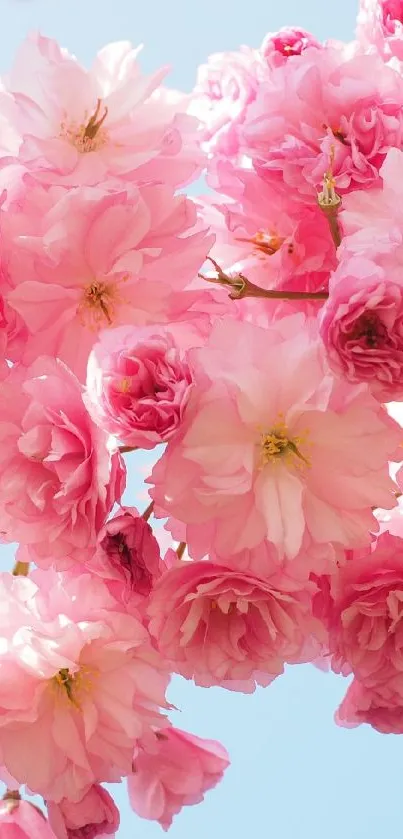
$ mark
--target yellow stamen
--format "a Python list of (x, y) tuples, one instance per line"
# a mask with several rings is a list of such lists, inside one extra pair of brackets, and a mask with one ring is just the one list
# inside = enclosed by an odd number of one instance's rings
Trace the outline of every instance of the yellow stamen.
[(282, 462), (299, 469), (310, 467), (310, 461), (300, 450), (300, 445), (307, 445), (306, 436), (308, 431), (304, 437), (296, 436), (291, 436), (285, 423), (281, 418), (269, 432), (261, 433), (261, 465), (264, 466), (270, 464)]
[(86, 153), (98, 150), (101, 147), (107, 142), (108, 138), (103, 125), (108, 113), (108, 108), (105, 106), (103, 114), (99, 116), (101, 110), (102, 100), (98, 99), (94, 113), (87, 120), (82, 123), (78, 124), (74, 122), (70, 124), (62, 123), (60, 131), (60, 136), (66, 139), (82, 153)]
[(259, 230), (252, 237), (248, 238), (238, 237), (237, 241), (249, 243), (254, 246), (253, 252), (258, 255), (271, 256), (275, 254), (281, 247), (286, 238), (278, 236), (276, 233), (271, 234), (266, 230)]

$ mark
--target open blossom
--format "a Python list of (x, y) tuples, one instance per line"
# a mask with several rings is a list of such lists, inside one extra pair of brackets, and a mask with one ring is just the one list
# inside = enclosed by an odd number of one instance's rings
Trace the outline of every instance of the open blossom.
[(49, 821), (57, 839), (99, 839), (103, 839), (107, 836), (114, 837), (120, 822), (119, 812), (110, 794), (98, 784), (94, 784), (79, 802), (74, 802), (64, 799), (57, 804), (48, 801), (47, 805)]
[[(242, 271), (249, 280), (264, 288), (284, 288), (288, 290), (311, 291), (327, 288), (330, 271), (336, 267), (336, 256), (327, 221), (318, 206), (305, 207), (299, 202), (295, 202), (268, 183), (254, 171), (235, 167), (230, 162), (220, 160), (209, 170), (209, 183), (217, 192), (200, 202), (200, 212), (217, 239), (210, 254), (225, 271)], [(243, 307), (247, 301), (242, 300)]]
[[(49, 191), (25, 187), (3, 216), (5, 250), (9, 263), (10, 282), (13, 286), (7, 297), (9, 304), (20, 314), (30, 333), (24, 356), (24, 363), (28, 363), (45, 351), (62, 359), (81, 379), (85, 379), (88, 356), (99, 332), (106, 328), (128, 324), (142, 325), (166, 320), (172, 294), (189, 284), (202, 264), (213, 240), (203, 229), (196, 229), (197, 216), (195, 204), (183, 195), (174, 195), (171, 188), (157, 183), (149, 183), (139, 189), (130, 186), (122, 188), (116, 182), (108, 188), (86, 187), (66, 191), (55, 188)], [(45, 209), (38, 220), (36, 202), (40, 192), (45, 192)]]
[(277, 32), (269, 32), (265, 37), (260, 50), (262, 55), (270, 68), (274, 68), (282, 65), (294, 56), (300, 56), (307, 49), (311, 48), (320, 49), (321, 45), (314, 37), (314, 36), (305, 30), (297, 27), (283, 27)]
[[(335, 579), (334, 602), (332, 612), (330, 642), (333, 669), (344, 674), (352, 672), (365, 687), (387, 684), (396, 677), (403, 690), (403, 626), (401, 606), (403, 598), (403, 540), (386, 532), (382, 534), (367, 555), (346, 563)], [(400, 701), (403, 708), (403, 692)]]
[(202, 124), (201, 136), (207, 150), (229, 157), (236, 157), (239, 152), (239, 128), (245, 119), (248, 107), (256, 97), (260, 79), (264, 71), (264, 64), (257, 50), (245, 46), (236, 51), (212, 54), (206, 65), (201, 65), (198, 69), (197, 82), (192, 95), (191, 111), (199, 118)]
[(104, 579), (112, 595), (125, 606), (145, 609), (151, 591), (155, 582), (166, 568), (161, 558), (159, 545), (148, 522), (133, 508), (123, 507), (115, 516), (108, 521), (99, 533), (97, 547), (88, 564), (88, 570), (95, 573)]
[(317, 194), (332, 157), (337, 190), (342, 193), (371, 187), (379, 183), (379, 170), (390, 147), (403, 147), (403, 80), (376, 55), (354, 54), (349, 47), (329, 45), (320, 50), (308, 50), (302, 53), (297, 62), (289, 61), (271, 73), (261, 86), (255, 101), (249, 108), (247, 118), (242, 127), (241, 148), (248, 155), (261, 175), (275, 185), (280, 186), (307, 203), (315, 203)]
[(357, 21), (357, 37), (360, 44), (369, 51), (376, 49), (387, 61), (394, 59), (403, 60), (403, 45), (402, 41), (403, 29), (403, 0), (361, 0)]
[(156, 821), (166, 830), (170, 827), (174, 816), (179, 813), (183, 806), (193, 805), (202, 802), (205, 792), (217, 786), (229, 764), (229, 757), (223, 746), (218, 742), (203, 739), (170, 726), (162, 732), (157, 733), (155, 743), (150, 743), (146, 750), (139, 745), (136, 749), (133, 761), (134, 772), (128, 778), (128, 789), (131, 806), (139, 816)]
[(180, 426), (191, 390), (192, 379), (189, 367), (171, 332), (163, 327), (144, 327), (146, 328), (124, 327), (103, 332), (90, 355), (87, 372), (87, 406), (94, 420), (105, 430), (113, 434), (125, 445), (150, 449), (172, 437)]
[(165, 707), (166, 672), (151, 642), (147, 631), (138, 618), (121, 612), (101, 581), (83, 573), (58, 580), (56, 573), (35, 572), (35, 580), (3, 574), (0, 581), (2, 604), (0, 623), (2, 642), (0, 664), (3, 678), (0, 687), (0, 761), (18, 782), (57, 804), (66, 799), (78, 803), (95, 783), (117, 781), (131, 771), (133, 743), (146, 737), (152, 728), (165, 725), (159, 708)]
[(34, 805), (25, 800), (20, 800), (18, 794), (12, 793), (0, 801), (0, 835), (6, 839), (58, 839), (41, 811)]
[(385, 734), (403, 734), (403, 704), (402, 699), (403, 695), (402, 674), (393, 680), (375, 688), (367, 688), (356, 679), (351, 683), (343, 700), (335, 715), (335, 720), (338, 725), (349, 728), (355, 727), (365, 723), (370, 725), (379, 732)]
[(92, 422), (84, 406), (81, 387), (77, 379), (61, 362), (44, 356), (27, 369), (20, 366), (13, 368), (2, 385), (0, 393), (0, 532), (6, 541), (19, 541), (31, 547), (35, 553), (36, 561), (52, 556), (54, 560), (73, 555), (79, 560), (88, 548), (95, 545), (97, 535), (110, 511), (123, 492), (125, 481), (124, 465), (113, 441)]
[(319, 654), (322, 627), (311, 615), (312, 595), (315, 587), (297, 582), (280, 573), (263, 580), (246, 573), (220, 566), (208, 561), (197, 562), (184, 562), (181, 566), (168, 570), (154, 588), (149, 604), (150, 632), (156, 638), (160, 652), (171, 662), (174, 670), (202, 687), (218, 686), (251, 694), (257, 685), (266, 686), (284, 671), (284, 664), (310, 661)]
[(178, 187), (199, 174), (203, 160), (197, 135), (198, 122), (187, 114), (186, 96), (173, 98), (160, 93), (159, 87), (167, 72), (166, 67), (148, 77), (142, 75), (137, 60), (139, 51), (126, 42), (110, 44), (99, 52), (90, 71), (85, 70), (66, 50), (61, 50), (56, 42), (37, 34), (32, 34), (23, 43), (6, 81), (9, 101), (3, 99), (3, 107), (8, 111), (11, 126), (22, 137), (19, 158), (35, 176), (44, 182), (78, 186), (102, 183), (110, 176), (133, 181), (160, 179), (160, 155), (163, 161), (164, 181)]
[(221, 556), (257, 546), (266, 539), (276, 546), (280, 556), (295, 558), (303, 545), (336, 542), (350, 549), (370, 543), (370, 530), (377, 527), (371, 508), (378, 506), (388, 509), (397, 504), (393, 492), (395, 485), (388, 473), (388, 459), (400, 461), (401, 430), (363, 386), (349, 387), (337, 381), (327, 372), (320, 345), (309, 335), (310, 327), (301, 316), (275, 322), (269, 331), (248, 323), (227, 320), (215, 326), (205, 347), (191, 353), (194, 385), (181, 431), (170, 443), (147, 481), (155, 485), (150, 492), (155, 501), (157, 515), (170, 516), (186, 525), (186, 539), (191, 557), (201, 559), (212, 550)]

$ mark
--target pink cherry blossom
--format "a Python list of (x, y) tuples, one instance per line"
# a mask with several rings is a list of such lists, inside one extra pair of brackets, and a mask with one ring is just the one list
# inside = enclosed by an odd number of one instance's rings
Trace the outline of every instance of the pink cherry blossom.
[[(132, 323), (138, 325), (166, 320), (172, 293), (185, 287), (200, 268), (212, 243), (205, 230), (195, 228), (197, 217), (194, 202), (182, 195), (174, 195), (171, 188), (151, 182), (139, 190), (134, 187), (120, 188), (116, 185), (110, 189), (90, 187), (66, 191), (56, 188), (46, 194), (47, 209), (38, 223), (35, 213), (38, 190), (26, 191), (22, 194), (23, 212), (18, 210), (18, 200), (7, 210), (12, 214), (11, 230), (6, 232), (6, 253), (10, 253), (10, 279), (14, 288), (8, 295), (8, 302), (21, 316), (31, 333), (24, 356), (26, 365), (45, 351), (63, 359), (80, 378), (85, 378), (88, 355), (100, 329)], [(23, 270), (15, 257), (19, 250), (31, 266), (30, 271)]]
[(202, 139), (207, 150), (229, 157), (237, 157), (239, 150), (239, 129), (246, 117), (248, 107), (255, 100), (259, 87), (259, 83), (264, 71), (264, 64), (257, 50), (244, 46), (237, 51), (212, 54), (207, 63), (198, 67), (197, 82), (193, 93), (191, 110), (202, 122)]
[(357, 727), (365, 722), (381, 733), (386, 734), (403, 734), (402, 676), (400, 674), (394, 687), (393, 682), (375, 689), (367, 688), (356, 679), (351, 683), (343, 700), (335, 715), (335, 720), (338, 725), (349, 728)]
[(0, 582), (2, 605), (0, 628), (3, 641), (0, 654), (0, 661), (3, 677), (0, 687), (0, 760), (20, 784), (26, 783), (31, 790), (56, 803), (66, 798), (78, 804), (94, 783), (117, 781), (130, 772), (134, 742), (147, 738), (153, 727), (161, 728), (165, 723), (159, 709), (166, 706), (164, 695), (168, 679), (162, 663), (152, 645), (147, 631), (137, 617), (121, 612), (101, 581), (82, 573), (65, 577), (47, 572), (35, 572), (32, 580), (3, 573)]
[(393, 492), (395, 485), (388, 473), (388, 460), (400, 460), (401, 429), (376, 402), (364, 386), (351, 387), (338, 382), (327, 372), (320, 346), (309, 334), (311, 327), (299, 316), (275, 322), (269, 331), (251, 324), (228, 320), (215, 326), (205, 347), (191, 353), (194, 385), (181, 431), (169, 444), (150, 476), (156, 515), (170, 516), (186, 525), (186, 540), (192, 557), (200, 559), (211, 551), (223, 556), (254, 548), (267, 539), (275, 545), (280, 554), (291, 559), (297, 555), (303, 545), (335, 542), (350, 549), (370, 543), (370, 530), (377, 527), (371, 508), (378, 506), (388, 509), (397, 504)]
[(13, 792), (10, 797), (6, 797), (0, 800), (0, 835), (6, 839), (55, 839), (55, 835), (42, 812), (38, 808), (27, 801), (19, 800)]
[(319, 623), (312, 617), (311, 606), (314, 587), (307, 583), (303, 585), (280, 573), (263, 580), (245, 573), (203, 561), (184, 563), (167, 571), (156, 585), (151, 596), (149, 609), (151, 633), (156, 637), (159, 649), (163, 656), (171, 662), (174, 670), (202, 687), (217, 685), (228, 689), (252, 693), (257, 685), (266, 686), (284, 671), (284, 664), (311, 660), (318, 655), (323, 634)]
[(336, 672), (353, 673), (363, 685), (371, 688), (380, 684), (386, 684), (397, 676), (403, 687), (403, 663), (402, 648), (403, 626), (401, 619), (401, 603), (403, 599), (403, 540), (386, 532), (381, 535), (366, 556), (347, 563), (340, 571), (334, 582), (332, 621), (330, 639), (333, 667)]
[(382, 401), (403, 399), (403, 284), (399, 279), (389, 276), (381, 266), (361, 255), (346, 256), (341, 262), (330, 283), (330, 296), (322, 313), (321, 332), (331, 367), (352, 383), (367, 382), (375, 396)]
[(371, 51), (375, 49), (388, 61), (394, 59), (403, 60), (403, 47), (402, 43), (403, 25), (403, 0), (361, 0), (357, 22), (357, 37), (360, 43), (366, 50)]
[(101, 183), (111, 176), (133, 181), (159, 179), (162, 158), (166, 182), (178, 187), (199, 174), (203, 161), (197, 134), (198, 123), (188, 115), (186, 96), (174, 97), (159, 92), (159, 87), (167, 73), (166, 67), (148, 77), (142, 75), (137, 60), (139, 49), (133, 49), (129, 42), (110, 44), (99, 52), (89, 72), (54, 41), (33, 33), (21, 46), (14, 65), (6, 80), (6, 88), (14, 106), (5, 101), (11, 125), (20, 134), (22, 142), (18, 157), (38, 179), (50, 184), (61, 183), (71, 186), (91, 185)]
[(74, 555), (79, 561), (91, 545), (95, 546), (96, 538), (115, 502), (122, 494), (125, 482), (124, 465), (113, 441), (92, 422), (84, 406), (80, 383), (60, 361), (44, 357), (39, 359), (29, 368), (15, 367), (3, 383), (0, 394), (0, 529), (4, 539), (30, 545), (38, 562)]
[(140, 515), (136, 509), (123, 507), (114, 517), (107, 522), (98, 535), (98, 545), (88, 564), (88, 570), (95, 573), (104, 579), (112, 595), (124, 606), (130, 606), (144, 611), (151, 591), (155, 582), (165, 570), (165, 565), (160, 555), (159, 544), (148, 522)]
[(402, 148), (403, 138), (403, 80), (398, 74), (384, 64), (379, 56), (355, 54), (350, 47), (329, 45), (320, 50), (306, 50), (296, 62), (289, 61), (274, 71), (260, 86), (258, 96), (248, 110), (247, 118), (242, 127), (241, 148), (252, 160), (262, 177), (308, 203), (314, 203), (324, 175), (328, 171), (332, 154), (337, 191), (343, 193), (356, 189), (368, 188), (379, 183), (379, 171), (390, 147)]
[(300, 56), (307, 49), (311, 48), (320, 49), (321, 45), (310, 33), (303, 29), (296, 27), (284, 27), (274, 33), (268, 32), (264, 39), (260, 50), (262, 55), (270, 68), (275, 68), (282, 65), (295, 56)]
[(205, 740), (170, 726), (162, 732), (157, 733), (155, 742), (144, 749), (140, 746), (136, 748), (133, 763), (134, 772), (128, 777), (128, 789), (131, 806), (139, 816), (156, 821), (166, 830), (171, 826), (173, 818), (185, 806), (197, 804), (204, 799), (204, 794), (218, 784), (230, 762), (227, 752), (221, 744), (215, 741)]
[(58, 839), (99, 839), (108, 836), (114, 837), (120, 822), (119, 812), (110, 794), (97, 784), (92, 786), (79, 802), (74, 802), (64, 799), (57, 804), (49, 801), (47, 803), (49, 822), (55, 834)]
[(95, 422), (106, 431), (114, 435), (125, 445), (149, 449), (171, 438), (180, 426), (190, 394), (192, 383), (191, 372), (170, 331), (154, 327), (142, 328), (122, 327), (102, 333), (89, 358), (87, 373), (87, 407)]

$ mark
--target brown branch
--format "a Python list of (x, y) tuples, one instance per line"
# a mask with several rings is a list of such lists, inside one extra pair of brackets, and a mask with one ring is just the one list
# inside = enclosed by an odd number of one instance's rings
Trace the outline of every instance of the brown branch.
[(207, 277), (199, 272), (198, 276), (208, 282), (230, 287), (229, 297), (234, 300), (241, 299), (248, 297), (272, 299), (297, 300), (326, 300), (329, 296), (327, 291), (307, 292), (280, 290), (267, 290), (260, 287), (251, 282), (241, 273), (231, 276), (225, 273), (213, 258), (207, 257), (214, 267), (217, 273), (216, 277)]
[(154, 506), (154, 501), (151, 501), (150, 503), (142, 515), (142, 517), (144, 521), (148, 521), (151, 516), (153, 512)]
[(134, 447), (130, 446), (119, 446), (119, 452), (122, 454), (129, 453), (135, 451), (139, 449), (139, 447), (135, 446)]
[(29, 572), (29, 563), (24, 562), (16, 561), (12, 573), (13, 576), (28, 576)]
[(183, 556), (187, 546), (186, 543), (187, 542), (180, 542), (176, 550), (176, 553), (179, 559), (182, 559)]

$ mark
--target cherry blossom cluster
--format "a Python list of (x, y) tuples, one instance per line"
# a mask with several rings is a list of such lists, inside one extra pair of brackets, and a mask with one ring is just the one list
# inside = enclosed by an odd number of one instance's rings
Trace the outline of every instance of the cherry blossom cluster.
[[(335, 719), (343, 727), (366, 723), (383, 733), (403, 733), (403, 380), (403, 1), (361, 0), (355, 41), (323, 43), (297, 26), (266, 35), (260, 47), (213, 55), (199, 70), (190, 96), (167, 88), (165, 68), (145, 77), (140, 68), (138, 51), (124, 41), (101, 49), (89, 71), (55, 42), (36, 34), (28, 37), (0, 86), (0, 539), (18, 545), (13, 570), (0, 573), (0, 776), (8, 789), (0, 805), (0, 821), (12, 839), (100, 839), (117, 834), (120, 816), (110, 790), (124, 780), (133, 811), (168, 828), (183, 806), (197, 804), (222, 778), (230, 760), (224, 746), (173, 727), (168, 685), (174, 673), (199, 685), (249, 693), (281, 676), (290, 664), (311, 663), (349, 678), (349, 686)], [(134, 485), (144, 478), (137, 451), (148, 452), (144, 510), (133, 507)], [(185, 188), (204, 177), (205, 194), (190, 198)], [(47, 815), (21, 796), (23, 789), (43, 799)]]

